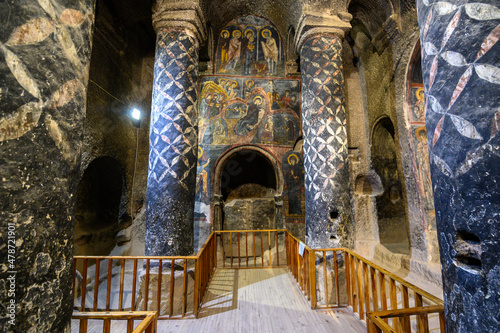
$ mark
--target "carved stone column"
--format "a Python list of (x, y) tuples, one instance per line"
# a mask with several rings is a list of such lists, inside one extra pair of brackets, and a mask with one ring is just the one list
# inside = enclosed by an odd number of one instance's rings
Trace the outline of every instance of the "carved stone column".
[(70, 332), (73, 307), (72, 286), (72, 269), (75, 195), (78, 182), (82, 145), (95, 1), (91, 0), (73, 1), (56, 0), (50, 1), (18, 0), (0, 2), (0, 12), (8, 14), (2, 21), (0, 32), (0, 211), (0, 256), (2, 260), (0, 264), (0, 326), (4, 332)]
[(498, 41), (500, 34), (500, 9), (497, 2), (483, 2), (450, 0), (443, 2), (417, 1), (422, 51), (422, 66), (426, 98), (426, 122), (434, 199), (443, 278), (447, 332), (495, 332), (499, 330), (498, 315), (500, 311), (500, 268), (498, 256), (500, 249), (500, 72)]
[(325, 18), (310, 14), (304, 15), (298, 30), (300, 34), (298, 40), (301, 59), (302, 95), (305, 183), (306, 217), (306, 243), (313, 248), (327, 248), (336, 247), (349, 241), (347, 236), (352, 228), (349, 183), (348, 152), (345, 107), (343, 66), (342, 57), (342, 37), (350, 25), (340, 18), (350, 19), (346, 12), (343, 16), (331, 17), (332, 24), (328, 26), (316, 26), (315, 22), (324, 22)]
[(147, 187), (146, 242), (145, 254), (150, 255), (187, 255), (193, 252), (193, 232), (197, 155), (197, 102), (198, 56), (199, 44), (205, 36), (204, 20), (197, 3), (193, 2), (174, 3), (164, 0), (156, 2), (153, 11), (153, 22), (157, 35), (157, 44), (154, 71), (154, 80), (150, 136), (149, 169)]

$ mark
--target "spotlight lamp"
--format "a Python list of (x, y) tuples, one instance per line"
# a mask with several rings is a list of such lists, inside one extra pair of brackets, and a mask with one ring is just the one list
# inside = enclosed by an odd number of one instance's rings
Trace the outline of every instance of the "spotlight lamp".
[(139, 128), (141, 123), (142, 113), (139, 109), (135, 108), (134, 107), (130, 114), (132, 123), (135, 127)]

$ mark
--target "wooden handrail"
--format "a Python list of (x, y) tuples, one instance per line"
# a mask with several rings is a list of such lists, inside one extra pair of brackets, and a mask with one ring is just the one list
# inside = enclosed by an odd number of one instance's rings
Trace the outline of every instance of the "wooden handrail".
[(108, 259), (116, 260), (125, 259), (140, 259), (147, 260), (145, 259), (158, 260), (173, 260), (171, 259), (178, 260), (186, 259), (191, 260), (197, 259), (200, 257), (197, 255), (192, 255), (190, 256), (75, 256), (72, 258), (77, 259), (101, 259), (99, 260)]
[[(242, 269), (280, 267), (280, 262), (287, 266), (307, 299), (311, 301), (311, 308), (326, 307), (338, 307), (351, 306), (361, 319), (371, 318), (375, 313), (383, 323), (380, 327), (381, 331), (392, 322), (394, 331), (406, 331), (410, 329), (410, 316), (417, 316), (417, 326), (420, 332), (427, 332), (429, 323), (425, 311), (434, 311), (444, 304), (442, 300), (366, 259), (346, 248), (311, 249), (285, 229), (267, 229), (263, 230), (224, 230), (212, 232), (196, 255), (184, 256), (74, 256), (74, 263), (83, 262), (82, 300), (78, 307), (82, 312), (88, 308), (94, 311), (98, 310), (99, 287), (95, 287), (93, 305), (87, 307), (85, 301), (89, 260), (96, 260), (95, 276), (92, 282), (99, 281), (99, 265), (108, 259), (107, 289), (105, 310), (111, 310), (110, 301), (110, 294), (113, 260), (120, 261), (120, 282), (118, 310), (124, 310), (124, 297), (125, 263), (132, 260), (134, 264), (131, 308), (135, 310), (136, 302), (138, 260), (146, 260), (144, 305), (143, 309), (147, 311), (151, 263), (158, 262), (158, 274), (162, 273), (165, 259), (170, 265), (171, 281), (165, 287), (170, 291), (168, 314), (157, 319), (173, 318), (173, 300), (182, 298), (182, 318), (186, 314), (187, 300), (187, 275), (188, 260), (194, 261), (193, 315), (197, 317), (215, 270), (228, 267)], [(175, 284), (180, 282), (174, 282), (174, 267), (177, 261), (183, 261), (182, 293), (174, 294)], [(153, 302), (159, 310), (161, 303), (162, 282), (159, 278), (156, 298)], [(397, 314), (406, 313), (412, 299), (415, 306), (409, 316)], [(323, 301), (318, 301), (317, 294), (320, 289), (324, 289)], [(317, 273), (323, 274), (324, 278), (320, 286), (317, 281)], [(302, 255), (298, 252), (301, 243), (305, 251)], [(279, 249), (284, 236), (284, 252)], [(286, 255), (286, 261), (280, 261), (280, 255)], [(330, 290), (335, 292), (335, 297), (329, 297)], [(269, 259), (264, 262), (265, 250)], [(402, 303), (398, 306), (398, 292)], [(339, 279), (345, 279), (345, 283), (340, 283)], [(77, 288), (74, 281), (74, 293)], [(335, 280), (329, 281), (331, 275)]]
[[(388, 333), (394, 333), (398, 331), (397, 329), (391, 327), (384, 319), (393, 318), (408, 318), (411, 316), (426, 317), (430, 314), (437, 313), (439, 314), (440, 328), (440, 332), (446, 332), (444, 320), (444, 305), (435, 305), (433, 306), (417, 307), (393, 310), (373, 312), (367, 314), (367, 328), (368, 332), (377, 333), (381, 332)], [(419, 321), (417, 328), (417, 332), (429, 332), (428, 326), (423, 326)], [(408, 332), (410, 331), (405, 329), (404, 332)], [(398, 321), (394, 321), (395, 324)]]
[(343, 248), (344, 251), (355, 257), (391, 278), (398, 282), (402, 285), (407, 287), (420, 294), (428, 300), (437, 304), (444, 304), (444, 301), (409, 282), (392, 273), (381, 267), (362, 257), (349, 249)]
[[(220, 248), (222, 252), (221, 262), (222, 267), (216, 266), (216, 268), (232, 268), (242, 269), (265, 268), (274, 268), (284, 266), (283, 262), (280, 263), (280, 234), (286, 234), (288, 230), (282, 229), (265, 229), (261, 230), (229, 230), (213, 231), (221, 239)], [(264, 263), (264, 255), (265, 251), (268, 255), (268, 260)], [(249, 254), (249, 250), (254, 252)], [(260, 260), (256, 259), (260, 255)], [(247, 235), (251, 232), (251, 236)], [(260, 245), (256, 244), (260, 241)]]
[(418, 315), (434, 313), (444, 312), (444, 305), (433, 305), (435, 306), (418, 307), (399, 309), (395, 310), (391, 310), (372, 312), (371, 314), (377, 317), (383, 318), (400, 317), (406, 317), (414, 315)]
[[(99, 320), (104, 320), (105, 324), (104, 325), (103, 332), (110, 332), (111, 320), (127, 320), (127, 333), (154, 333), (157, 329), (157, 311), (114, 311), (112, 312), (73, 312), (72, 319), (80, 320), (80, 326), (79, 333), (86, 333), (88, 326), (88, 320), (94, 319)], [(133, 326), (133, 321), (142, 319), (136, 328), (132, 332)]]

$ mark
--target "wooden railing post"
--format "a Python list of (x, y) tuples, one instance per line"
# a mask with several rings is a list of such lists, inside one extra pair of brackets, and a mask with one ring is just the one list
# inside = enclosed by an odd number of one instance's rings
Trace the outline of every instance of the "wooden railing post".
[(310, 250), (309, 253), (310, 257), (309, 261), (310, 281), (311, 306), (314, 310), (315, 309), (317, 305), (316, 278), (315, 255), (315, 250)]
[(347, 302), (348, 306), (352, 306), (352, 296), (350, 278), (350, 272), (349, 255), (345, 250), (344, 253), (344, 267), (346, 282)]
[(199, 273), (199, 257), (195, 262), (195, 270), (194, 295), (194, 315), (197, 319), (198, 317), (198, 311), (199, 303), (198, 299), (199, 295), (199, 286), (200, 282)]
[[(132, 275), (131, 306), (132, 312), (137, 307), (136, 300), (138, 265), (138, 260), (145, 260), (145, 270), (144, 283), (140, 289), (144, 289), (143, 302), (143, 309), (147, 311), (150, 296), (151, 262), (158, 260), (158, 273), (157, 296), (153, 301), (159, 310), (162, 306), (162, 260), (168, 260), (171, 264), (170, 279), (169, 312), (160, 319), (174, 318), (174, 300), (182, 301), (182, 318), (187, 310), (188, 274), (188, 260), (194, 260), (193, 311), (195, 317), (199, 317), (202, 302), (217, 266), (218, 245), (217, 234), (221, 234), (223, 257), (223, 267), (225, 262), (224, 233), (228, 233), (230, 238), (230, 265), (233, 263), (232, 233), (237, 232), (238, 256), (238, 264), (236, 268), (249, 268), (248, 232), (252, 233), (254, 255), (254, 268), (265, 268), (279, 266), (280, 247), (280, 232), (284, 232), (284, 251), (287, 266), (307, 299), (311, 301), (311, 308), (318, 308), (317, 299), (318, 290), (317, 269), (324, 273), (325, 307), (340, 307), (346, 305), (341, 303), (341, 292), (347, 292), (347, 304), (353, 307), (353, 312), (358, 312), (360, 319), (367, 318), (367, 329), (376, 332), (382, 327), (383, 332), (388, 327), (390, 317), (393, 332), (409, 331), (411, 325), (416, 325), (417, 332), (429, 333), (429, 322), (427, 314), (442, 311), (431, 306), (423, 306), (424, 298), (428, 304), (442, 305), (443, 301), (378, 266), (348, 249), (342, 248), (320, 249), (312, 249), (305, 245), (303, 254), (299, 251), (301, 242), (286, 230), (274, 229), (270, 230), (251, 230), (212, 232), (207, 240), (196, 256), (174, 257), (139, 257), (109, 256), (83, 257), (77, 256), (73, 259), (75, 268), (81, 259), (83, 263), (82, 300), (78, 307), (82, 313), (91, 308), (95, 311), (103, 310), (112, 311), (121, 310), (127, 305), (125, 295), (130, 290), (125, 287), (125, 275), (129, 276), (125, 269), (128, 260), (133, 260), (134, 268)], [(96, 260), (93, 304), (86, 307), (88, 260)], [(108, 266), (107, 279), (103, 284), (107, 285), (104, 304), (98, 304), (100, 263), (107, 261)], [(183, 271), (182, 292), (175, 293), (175, 260), (183, 260)], [(116, 304), (111, 308), (111, 283), (113, 278), (119, 279), (119, 293)], [(340, 288), (339, 279), (342, 267), (338, 260), (341, 254), (343, 250), (346, 285), (345, 290)], [(256, 241), (255, 233), (260, 234), (260, 254), (262, 263), (256, 267)], [(120, 260), (119, 276), (113, 277), (113, 260)], [(410, 289), (414, 293), (416, 309), (410, 309)], [(241, 232), (245, 232), (245, 253), (241, 254)], [(370, 316), (381, 309), (390, 315), (380, 315), (378, 319)], [(264, 248), (269, 250), (269, 264), (264, 264)], [(323, 259), (322, 267), (316, 265), (316, 252), (322, 253), (317, 257)], [(330, 297), (329, 288), (335, 288), (336, 302)], [(327, 250), (333, 253), (333, 263), (327, 262)], [(335, 281), (329, 282), (329, 270), (334, 271)], [(398, 290), (401, 290), (401, 306), (398, 310)], [(241, 265), (241, 255), (246, 257), (245, 265)], [(276, 252), (271, 254), (273, 244), (276, 244)], [(389, 288), (385, 287), (387, 277), (389, 281)], [(85, 325), (84, 317), (82, 317), (81, 326)], [(76, 294), (76, 280), (73, 289)], [(276, 266), (273, 258), (276, 254)], [(268, 245), (264, 247), (264, 240)], [(263, 239), (266, 233), (267, 240)]]

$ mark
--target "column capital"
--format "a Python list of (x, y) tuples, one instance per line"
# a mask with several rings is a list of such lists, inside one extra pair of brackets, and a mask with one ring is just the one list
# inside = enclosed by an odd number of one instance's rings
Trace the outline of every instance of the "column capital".
[(200, 44), (204, 43), (207, 35), (206, 25), (206, 21), (198, 1), (196, 0), (187, 1), (179, 0), (155, 0), (152, 10), (153, 12), (152, 17), (153, 27), (157, 34), (165, 30), (186, 30), (192, 33)]
[(352, 15), (346, 11), (340, 11), (334, 14), (329, 14), (324, 12), (320, 12), (309, 10), (304, 10), (299, 20), (297, 27), (295, 41), (296, 49), (300, 50), (305, 41), (309, 38), (315, 35), (326, 34), (338, 36), (343, 39), (346, 32), (350, 30), (351, 26), (350, 22), (352, 18)]

